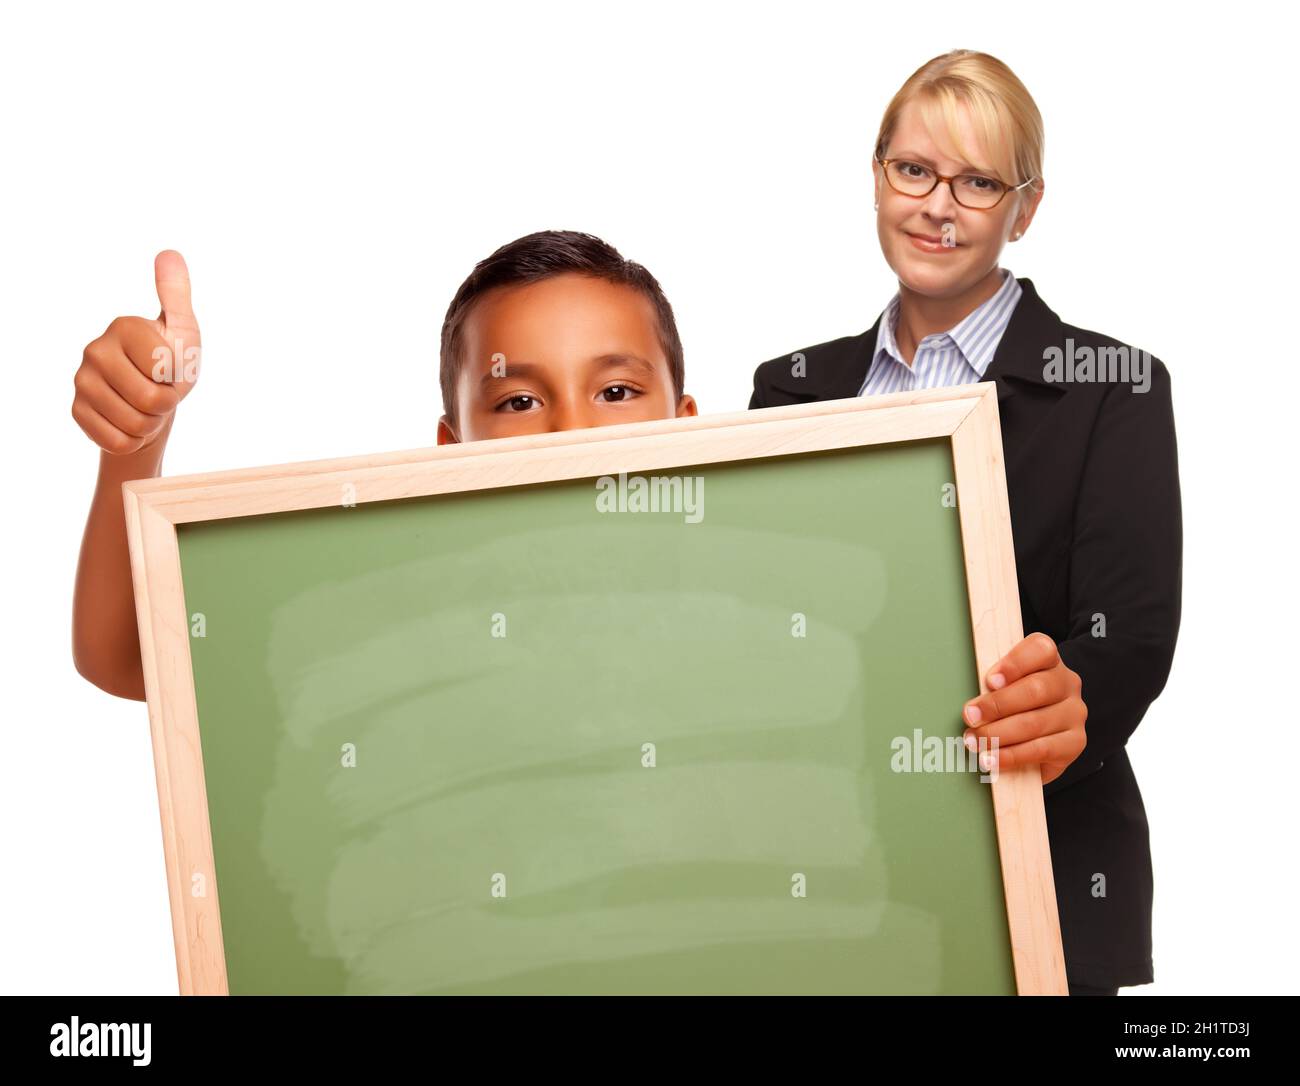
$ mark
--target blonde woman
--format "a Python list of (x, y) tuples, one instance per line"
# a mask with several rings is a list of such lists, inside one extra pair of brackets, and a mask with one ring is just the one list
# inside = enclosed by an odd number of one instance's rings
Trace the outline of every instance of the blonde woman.
[(1153, 883), (1146, 811), (1124, 746), (1168, 676), (1181, 614), (1181, 510), (1169, 376), (1161, 361), (1107, 336), (1066, 324), (1041, 300), (1032, 281), (999, 266), (1005, 245), (1023, 238), (1043, 197), (1043, 124), (1027, 89), (1005, 64), (985, 54), (960, 49), (927, 62), (905, 82), (884, 112), (873, 156), (874, 194), (881, 254), (898, 278), (898, 291), (869, 331), (773, 358), (756, 370), (751, 408), (988, 381), (997, 385), (1024, 629), (1032, 631), (989, 675), (990, 692), (962, 708), (969, 735), (998, 738), (1000, 767), (1040, 762), (1070, 994), (1116, 994), (1118, 987), (1152, 982), (1151, 921)]

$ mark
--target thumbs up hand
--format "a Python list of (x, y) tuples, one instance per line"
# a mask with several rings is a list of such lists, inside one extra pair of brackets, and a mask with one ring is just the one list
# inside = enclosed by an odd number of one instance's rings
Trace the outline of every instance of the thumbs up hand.
[(155, 257), (155, 282), (161, 309), (158, 318), (118, 317), (111, 322), (103, 335), (88, 344), (74, 379), (73, 418), (99, 447), (112, 455), (129, 455), (166, 439), (176, 407), (197, 381), (201, 348), (200, 333), (191, 304), (189, 274), (181, 254), (167, 249)]

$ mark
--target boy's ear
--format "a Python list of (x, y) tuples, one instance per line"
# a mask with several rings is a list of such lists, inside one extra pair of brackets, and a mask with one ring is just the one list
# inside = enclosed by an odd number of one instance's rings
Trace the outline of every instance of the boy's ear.
[(689, 395), (683, 395), (678, 401), (676, 413), (676, 417), (693, 417), (698, 415), (698, 407), (693, 397)]
[(460, 440), (455, 431), (451, 421), (446, 415), (442, 415), (439, 421), (437, 429), (437, 445), (442, 445), (460, 443)]

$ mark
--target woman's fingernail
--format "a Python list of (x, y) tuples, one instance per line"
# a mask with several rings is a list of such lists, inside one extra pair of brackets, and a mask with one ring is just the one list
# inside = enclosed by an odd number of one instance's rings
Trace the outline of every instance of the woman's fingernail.
[(971, 752), (976, 752), (978, 745), (978, 741), (976, 737), (973, 733), (967, 733), (964, 738), (964, 743), (967, 750)]
[(968, 705), (964, 712), (964, 717), (967, 723), (973, 726), (979, 724), (982, 718), (981, 710), (976, 705)]
[(995, 764), (995, 756), (990, 752), (985, 751), (979, 755), (979, 762), (981, 769), (985, 772), (990, 772), (993, 768)]
[(996, 672), (989, 677), (988, 684), (992, 690), (999, 690), (1007, 684), (1004, 676), (1001, 672)]

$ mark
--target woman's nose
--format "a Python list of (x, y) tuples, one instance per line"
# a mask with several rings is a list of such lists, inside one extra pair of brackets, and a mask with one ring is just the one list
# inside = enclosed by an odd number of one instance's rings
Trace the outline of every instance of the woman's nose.
[(955, 219), (956, 210), (959, 206), (953, 197), (949, 182), (941, 180), (925, 199), (923, 206), (924, 213), (930, 218), (941, 221)]

